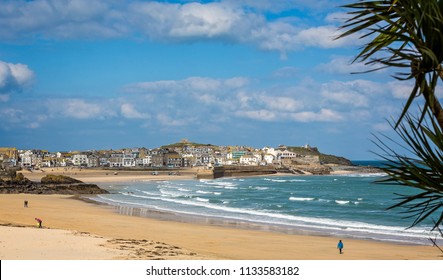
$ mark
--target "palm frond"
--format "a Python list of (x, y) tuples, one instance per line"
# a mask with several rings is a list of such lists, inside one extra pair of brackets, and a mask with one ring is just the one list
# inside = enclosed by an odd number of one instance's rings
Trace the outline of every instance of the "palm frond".
[[(382, 152), (377, 155), (387, 162), (382, 169), (388, 176), (377, 181), (377, 183), (390, 185), (392, 184), (413, 187), (423, 191), (414, 195), (398, 195), (399, 202), (387, 209), (400, 208), (404, 209), (403, 213), (408, 214), (407, 218), (414, 218), (411, 227), (416, 225), (432, 217), (437, 217), (434, 225), (434, 229), (438, 227), (443, 221), (443, 133), (430, 112), (425, 111), (426, 120), (421, 122), (419, 118), (412, 117), (408, 112), (404, 117), (404, 121), (400, 123), (396, 132), (401, 142), (395, 141), (391, 138), (386, 136), (382, 138), (377, 136), (374, 142)], [(411, 154), (415, 157), (400, 154), (390, 147), (388, 143), (394, 144), (404, 149), (407, 154)], [(395, 126), (390, 122), (391, 128)]]
[[(382, 65), (374, 68), (379, 69), (386, 67), (406, 69), (405, 71), (395, 74), (394, 78), (401, 80), (416, 79), (415, 88), (409, 93), (409, 98), (395, 127), (400, 123), (408, 110), (413, 100), (417, 97), (417, 93), (425, 93), (426, 105), (430, 107), (435, 115), (439, 115), (438, 120), (439, 124), (443, 129), (443, 111), (434, 92), (434, 85), (430, 86), (425, 75), (429, 73), (438, 74), (443, 81), (443, 74), (441, 65), (443, 61), (443, 20), (443, 0), (362, 0), (341, 7), (347, 9), (350, 17), (339, 29), (344, 31), (338, 38), (354, 35), (370, 40), (354, 58), (353, 62), (363, 62), (368, 65)], [(371, 72), (371, 70), (362, 73)]]

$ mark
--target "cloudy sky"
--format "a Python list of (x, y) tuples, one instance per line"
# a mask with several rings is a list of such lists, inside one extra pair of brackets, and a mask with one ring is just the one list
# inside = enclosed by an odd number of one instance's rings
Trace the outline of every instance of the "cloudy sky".
[(344, 11), (338, 7), (350, 1), (299, 0), (141, 1), (47, 0), (0, 0), (0, 146), (61, 150), (116, 149), (126, 147), (156, 147), (186, 138), (192, 141), (220, 145), (276, 146), (282, 144), (297, 146), (307, 144), (319, 147), (321, 151), (354, 159), (370, 159), (376, 157), (369, 152), (374, 149), (371, 133), (390, 132), (385, 119), (398, 115), (410, 89), (409, 85), (394, 80), (388, 71), (355, 75), (349, 73), (367, 70), (363, 64), (349, 64), (364, 42), (355, 38), (334, 40), (345, 17)]

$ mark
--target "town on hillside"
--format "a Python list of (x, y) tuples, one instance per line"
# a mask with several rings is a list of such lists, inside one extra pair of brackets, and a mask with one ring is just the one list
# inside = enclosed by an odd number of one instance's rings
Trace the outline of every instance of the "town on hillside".
[(289, 147), (282, 145), (276, 148), (266, 147), (260, 149), (243, 146), (216, 146), (208, 144), (202, 144), (192, 143), (184, 139), (177, 143), (152, 149), (144, 148), (129, 148), (118, 150), (65, 151), (51, 152), (44, 150), (23, 150), (15, 148), (0, 148), (0, 164), (3, 169), (17, 167), (32, 170), (47, 167), (111, 168), (137, 169), (142, 168), (189, 168), (193, 167), (210, 168), (218, 166), (274, 166), (278, 167), (305, 166), (320, 166), (326, 163), (330, 163), (332, 157), (336, 160), (342, 160), (337, 164), (351, 164), (346, 159), (333, 156), (322, 155), (317, 148), (306, 145), (302, 147)]

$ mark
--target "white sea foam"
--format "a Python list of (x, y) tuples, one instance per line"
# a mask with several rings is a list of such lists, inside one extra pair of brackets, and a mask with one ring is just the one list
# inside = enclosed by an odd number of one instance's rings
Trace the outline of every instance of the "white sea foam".
[(285, 179), (267, 178), (263, 178), (263, 180), (273, 182), (282, 183), (290, 181)]
[(289, 200), (294, 201), (312, 201), (316, 198), (304, 197), (289, 197)]
[(336, 200), (334, 201), (338, 204), (345, 205), (343, 204), (348, 204), (351, 202), (349, 201), (340, 200)]
[(259, 190), (267, 190), (270, 188), (266, 187), (262, 187), (258, 186), (257, 187), (253, 187), (252, 189)]
[(161, 189), (160, 191), (164, 196), (179, 197), (183, 196), (183, 193), (177, 192), (166, 190)]
[[(360, 218), (360, 216), (346, 215), (338, 220), (333, 216), (322, 218), (308, 217), (304, 214), (303, 203), (308, 207), (324, 207), (328, 209), (332, 207), (340, 208), (344, 210), (349, 208), (351, 203), (353, 209), (365, 211), (364, 213), (370, 213), (370, 209), (365, 210), (365, 205), (371, 203), (372, 199), (364, 193), (356, 192), (352, 199), (327, 199), (326, 193), (321, 199), (313, 198), (314, 193), (298, 191), (299, 186), (304, 189), (304, 184), (292, 184), (288, 183), (288, 188), (273, 190), (273, 187), (263, 187), (271, 184), (263, 182), (258, 187), (245, 178), (245, 182), (211, 180), (198, 182), (194, 184), (188, 182), (180, 185), (173, 182), (159, 182), (157, 186), (150, 183), (149, 189), (143, 188), (134, 188), (135, 184), (124, 190), (125, 193), (99, 196), (98, 200), (117, 205), (129, 205), (149, 209), (162, 209), (166, 211), (193, 215), (232, 219), (244, 221), (271, 224), (309, 229), (349, 236), (399, 241), (404, 240), (427, 240), (428, 234), (426, 230), (412, 230), (404, 231), (405, 226), (383, 226), (378, 223), (390, 223), (387, 221), (374, 219), (372, 213), (367, 216), (362, 214), (360, 222), (347, 220), (349, 219)], [(246, 192), (248, 185), (254, 188), (261, 187), (271, 189), (273, 193), (285, 195), (280, 198), (293, 201), (276, 205), (273, 210), (258, 209), (254, 207), (268, 207), (264, 204), (254, 204), (256, 197), (252, 192), (250, 197)], [(300, 212), (297, 208), (297, 216), (283, 211), (290, 205), (300, 205)], [(239, 191), (223, 191), (215, 188), (223, 189), (227, 187), (237, 187)], [(317, 180), (325, 182), (322, 178), (313, 177), (303, 181), (313, 182)], [(194, 197), (185, 193), (179, 188), (193, 191)], [(269, 178), (265, 181), (279, 180), (280, 178)], [(219, 195), (218, 201), (212, 200), (215, 195)], [(124, 186), (115, 186), (121, 190)], [(375, 201), (377, 205), (384, 202)], [(366, 199), (368, 203), (361, 203)], [(263, 189), (263, 194), (268, 193)], [(256, 192), (257, 196), (262, 192)], [(202, 194), (200, 198), (197, 194)]]
[(212, 194), (212, 192), (207, 191), (197, 190), (196, 193), (205, 194)]
[[(178, 204), (190, 206), (185, 208), (180, 207), (176, 208), (162, 207), (164, 210), (195, 215), (210, 216), (224, 218), (230, 218), (243, 220), (253, 222), (264, 222), (274, 224), (292, 226), (299, 226), (313, 229), (331, 231), (345, 231), (354, 236), (373, 234), (379, 235), (386, 239), (391, 239), (395, 241), (400, 241), (405, 238), (414, 239), (427, 238), (429, 229), (423, 228), (416, 228), (405, 231), (403, 227), (377, 225), (368, 223), (344, 220), (336, 220), (328, 218), (318, 218), (298, 216), (294, 216), (286, 214), (274, 213), (261, 210), (245, 209), (209, 204), (207, 199), (196, 198), (197, 201), (193, 200), (180, 200), (172, 198), (156, 197), (151, 197), (125, 194), (129, 196), (169, 202), (174, 205)], [(98, 198), (106, 202), (114, 204), (125, 204), (158, 209), (158, 207), (147, 204), (139, 203), (117, 199), (112, 199), (108, 197), (99, 195)], [(205, 208), (212, 211), (208, 212), (199, 210), (193, 207)], [(230, 201), (223, 201), (224, 205), (228, 204)], [(341, 201), (348, 203), (350, 201)]]
[(358, 177), (362, 178), (367, 177), (369, 178), (374, 177), (381, 177), (386, 176), (386, 173), (353, 173), (349, 174), (339, 174), (335, 176), (346, 177)]

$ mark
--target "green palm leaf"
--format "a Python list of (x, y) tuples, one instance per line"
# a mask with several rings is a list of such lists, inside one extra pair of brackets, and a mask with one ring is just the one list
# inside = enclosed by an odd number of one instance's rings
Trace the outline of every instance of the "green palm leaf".
[(417, 80), (415, 86), (410, 93), (409, 98), (395, 126), (396, 129), (417, 96), (417, 92), (424, 96), (426, 104), (437, 118), (439, 125), (443, 129), (443, 109), (434, 93), (436, 83), (431, 86), (425, 75), (431, 73), (443, 79), (443, 74), (441, 65), (443, 61), (443, 0), (386, 0), (372, 1), (366, 0), (342, 6), (348, 10), (350, 17), (341, 27), (342, 33), (338, 38), (357, 34), (362, 38), (370, 39), (353, 61), (358, 61), (370, 65), (382, 65), (375, 68), (381, 70), (385, 67), (400, 68), (404, 71), (395, 74), (394, 78), (401, 80), (413, 79)]
[[(402, 207), (407, 218), (415, 218), (411, 226), (414, 226), (431, 217), (438, 217), (434, 222), (434, 229), (441, 225), (443, 217), (443, 133), (430, 112), (426, 112), (426, 121), (420, 122), (419, 118), (413, 118), (410, 114), (406, 114), (403, 121), (396, 131), (402, 142), (395, 141), (391, 138), (386, 136), (382, 138), (376, 136), (375, 144), (381, 149), (382, 153), (378, 154), (382, 159), (387, 160), (387, 164), (382, 168), (388, 176), (376, 182), (383, 184), (398, 184), (417, 188), (423, 191), (418, 194), (408, 196), (400, 194), (398, 198), (399, 202), (388, 208), (389, 209)], [(402, 155), (390, 148), (387, 143), (392, 143), (405, 149), (408, 154), (412, 154), (414, 157)]]

